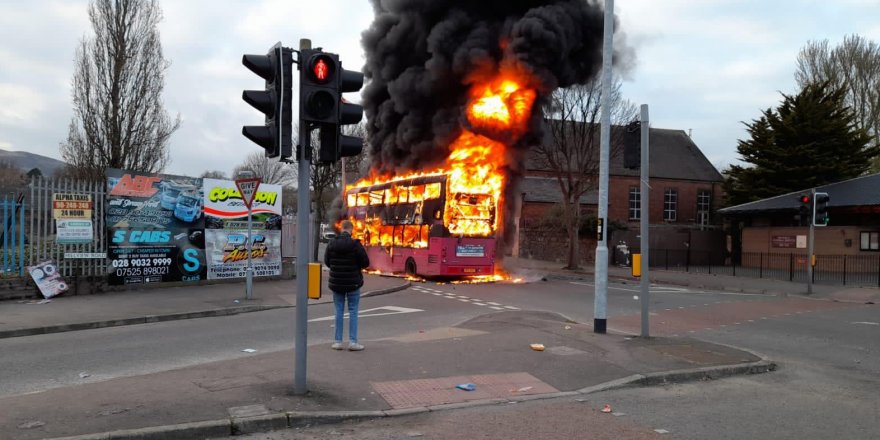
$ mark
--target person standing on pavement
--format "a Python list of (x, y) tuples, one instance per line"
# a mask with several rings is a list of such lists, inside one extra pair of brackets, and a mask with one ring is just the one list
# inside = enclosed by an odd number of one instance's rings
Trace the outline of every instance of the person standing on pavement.
[(330, 271), (329, 282), (329, 287), (333, 294), (335, 309), (335, 341), (330, 347), (336, 350), (342, 350), (344, 314), (346, 300), (348, 304), (349, 318), (349, 343), (348, 350), (353, 351), (362, 351), (365, 347), (358, 343), (358, 308), (360, 297), (360, 290), (364, 283), (362, 270), (368, 267), (370, 263), (366, 252), (360, 241), (352, 239), (353, 224), (347, 220), (342, 222), (342, 230), (340, 235), (330, 240), (325, 251), (324, 262)]

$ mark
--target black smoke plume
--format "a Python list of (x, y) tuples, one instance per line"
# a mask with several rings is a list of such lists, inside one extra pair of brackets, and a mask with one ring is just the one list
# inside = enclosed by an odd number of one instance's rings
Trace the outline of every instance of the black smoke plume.
[[(364, 72), (368, 82), (363, 92), (363, 103), (368, 123), (367, 142), (371, 151), (372, 169), (382, 174), (430, 169), (442, 164), (449, 154), (449, 147), (467, 125), (465, 111), (471, 86), (494, 77), (503, 70), (526, 73), (538, 95), (534, 103), (528, 132), (513, 143), (508, 142), (508, 193), (505, 200), (510, 200), (522, 174), (526, 150), (541, 139), (542, 109), (553, 89), (590, 81), (601, 69), (604, 9), (594, 0), (372, 0), (376, 19), (361, 37), (367, 58)], [(509, 222), (513, 216), (504, 215)]]
[(525, 71), (535, 82), (539, 97), (534, 106), (531, 136), (525, 136), (516, 147), (528, 147), (540, 132), (541, 108), (550, 92), (557, 87), (586, 82), (597, 74), (601, 66), (603, 26), (603, 10), (596, 2), (581, 0), (538, 1), (534, 0), (373, 0), (375, 18), (370, 28), (363, 33), (363, 44), (366, 54), (365, 76), (369, 79), (362, 96), (368, 123), (368, 139), (373, 159), (373, 169), (382, 172), (403, 172), (439, 165), (447, 158), (449, 146), (461, 133), (470, 85), (495, 76), (503, 67)]

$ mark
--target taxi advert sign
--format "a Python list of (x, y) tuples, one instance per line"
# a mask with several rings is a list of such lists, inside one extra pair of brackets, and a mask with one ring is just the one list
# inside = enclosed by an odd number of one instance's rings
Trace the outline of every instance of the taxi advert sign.
[(241, 179), (235, 180), (235, 183), (241, 196), (242, 200), (247, 208), (250, 209), (255, 195), (260, 184), (260, 178), (248, 178), (246, 179)]
[(91, 195), (85, 194), (53, 193), (53, 218), (57, 220), (62, 219), (92, 219), (93, 202)]

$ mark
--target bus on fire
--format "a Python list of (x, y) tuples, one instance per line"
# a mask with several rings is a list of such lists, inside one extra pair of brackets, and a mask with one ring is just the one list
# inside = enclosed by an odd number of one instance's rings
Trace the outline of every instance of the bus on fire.
[(494, 275), (498, 202), (491, 194), (451, 192), (448, 174), (430, 174), (417, 177), (393, 180), (383, 183), (346, 189), (347, 219), (354, 223), (353, 238), (361, 240), (369, 256), (372, 270), (430, 277), (461, 277)]

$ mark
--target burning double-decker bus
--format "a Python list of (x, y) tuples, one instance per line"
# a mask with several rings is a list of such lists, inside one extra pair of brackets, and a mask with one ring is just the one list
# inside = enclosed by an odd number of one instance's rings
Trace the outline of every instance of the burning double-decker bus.
[(354, 236), (362, 241), (370, 257), (372, 268), (382, 272), (403, 273), (426, 276), (490, 278), (496, 276), (496, 239), (502, 225), (503, 192), (509, 176), (505, 143), (495, 139), (516, 140), (526, 129), (536, 91), (523, 87), (511, 77), (502, 76), (494, 81), (473, 87), (466, 114), (467, 126), (449, 147), (449, 155), (443, 165), (428, 172), (416, 172), (400, 176), (373, 176), (347, 187), (345, 197), (347, 216), (355, 225)]
[(493, 275), (496, 243), (495, 235), (498, 207), (497, 194), (458, 191), (451, 185), (449, 174), (431, 174), (421, 176), (395, 179), (382, 183), (348, 189), (346, 196), (349, 218), (354, 222), (356, 238), (360, 238), (368, 253), (372, 267), (387, 272), (437, 277), (484, 276)]

